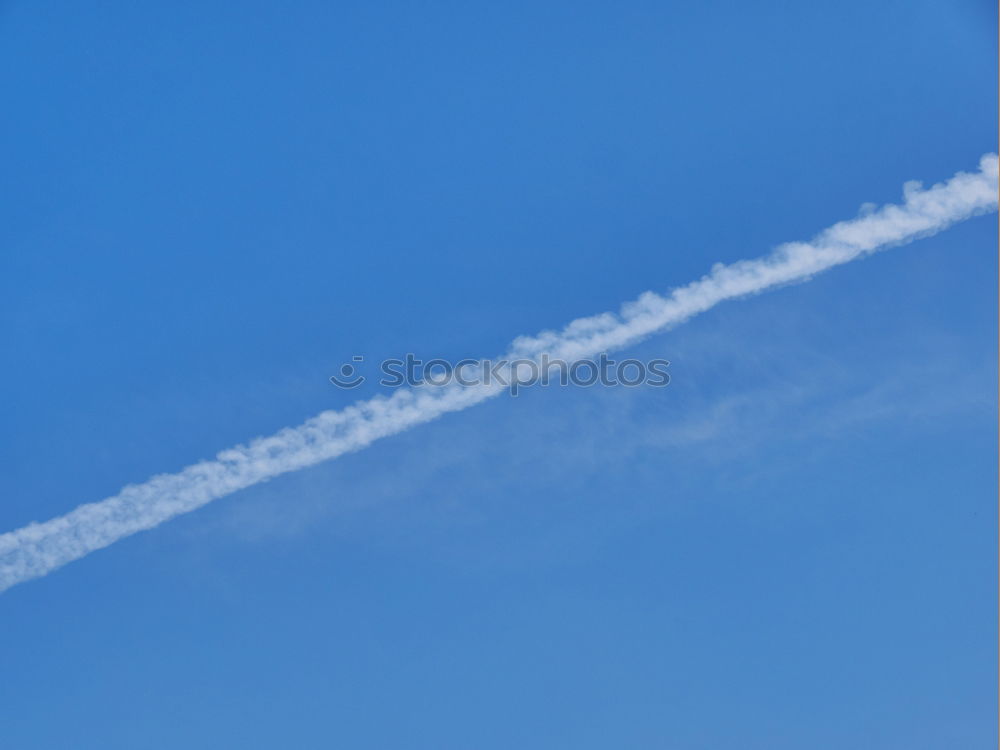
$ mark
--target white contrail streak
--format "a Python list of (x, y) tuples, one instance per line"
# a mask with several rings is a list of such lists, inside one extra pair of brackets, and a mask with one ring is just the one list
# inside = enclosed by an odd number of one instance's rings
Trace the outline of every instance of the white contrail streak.
[[(363, 448), (379, 438), (394, 434), (449, 412), (458, 411), (502, 393), (506, 388), (494, 381), (493, 385), (418, 387), (362, 402), (340, 411), (325, 411), (300, 425), (219, 453), (214, 460), (200, 462), (173, 474), (160, 474), (141, 484), (127, 486), (114, 496), (98, 502), (82, 505), (65, 515), (0, 535), (0, 591), (51, 571), (129, 535), (149, 528), (248, 486)], [(575, 320), (562, 330), (516, 339), (504, 359), (549, 357), (572, 362), (618, 348), (681, 322), (723, 301), (809, 278), (819, 272), (878, 250), (939, 232), (955, 223), (997, 209), (997, 155), (983, 155), (978, 173), (958, 173), (948, 181), (924, 190), (915, 182), (904, 184), (904, 202), (869, 211), (826, 229), (809, 242), (788, 243), (759, 259), (714, 266), (707, 276), (662, 296), (648, 291), (623, 307), (618, 315), (610, 313)]]

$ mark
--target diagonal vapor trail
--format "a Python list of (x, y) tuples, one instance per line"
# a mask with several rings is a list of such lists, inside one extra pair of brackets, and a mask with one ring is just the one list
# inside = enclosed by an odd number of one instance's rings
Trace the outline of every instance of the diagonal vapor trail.
[[(495, 381), (491, 384), (420, 386), (364, 401), (339, 411), (325, 411), (299, 425), (221, 452), (212, 460), (199, 462), (172, 474), (160, 474), (141, 484), (125, 486), (116, 496), (80, 506), (65, 515), (0, 535), (0, 591), (50, 572), (89, 553), (251, 485), (366, 447), (377, 440), (501, 394), (506, 388)], [(998, 158), (994, 153), (982, 156), (977, 173), (958, 173), (947, 181), (926, 189), (912, 181), (903, 185), (904, 200), (832, 226), (808, 242), (786, 243), (765, 257), (714, 266), (706, 276), (663, 295), (647, 292), (613, 313), (578, 319), (561, 330), (516, 339), (503, 359), (539, 361), (543, 354), (570, 363), (631, 344), (649, 335), (678, 324), (725, 301), (809, 278), (817, 273), (876, 251), (934, 234), (970, 217), (997, 210)]]

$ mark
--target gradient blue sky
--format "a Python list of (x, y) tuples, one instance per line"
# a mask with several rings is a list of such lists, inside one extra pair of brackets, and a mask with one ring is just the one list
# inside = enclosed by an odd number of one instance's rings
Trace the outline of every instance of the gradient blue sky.
[[(996, 217), (986, 217), (773, 293), (726, 305), (629, 351), (672, 360), (668, 389), (546, 389), (502, 399), (392, 438), (358, 454), (247, 490), (0, 595), (0, 746), (14, 748), (831, 748), (987, 748), (996, 746)], [(903, 180), (941, 181), (996, 147), (995, 5), (959, 2), (437, 3), (4, 3), (0, 8), (2, 314), (0, 532), (45, 519), (377, 390), (337, 391), (326, 380), (350, 356), (493, 356), (513, 338), (694, 279), (716, 262), (754, 256), (854, 215), (861, 203), (898, 201)]]

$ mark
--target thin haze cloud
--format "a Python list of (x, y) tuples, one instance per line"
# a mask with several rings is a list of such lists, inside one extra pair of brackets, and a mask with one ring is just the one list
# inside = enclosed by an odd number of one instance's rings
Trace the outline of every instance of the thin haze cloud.
[[(214, 459), (194, 464), (177, 473), (157, 475), (143, 484), (126, 486), (116, 496), (81, 506), (65, 515), (0, 535), (0, 591), (50, 572), (89, 553), (251, 485), (366, 447), (376, 440), (499, 395), (507, 388), (498, 382), (466, 386), (453, 382), (440, 386), (421, 386), (361, 402), (340, 411), (326, 411), (299, 425), (221, 452)], [(563, 329), (515, 339), (503, 360), (552, 358), (573, 362), (632, 344), (649, 335), (678, 324), (725, 301), (807, 279), (817, 273), (879, 250), (937, 233), (958, 222), (997, 209), (998, 157), (989, 153), (981, 158), (978, 173), (958, 173), (946, 182), (924, 189), (916, 182), (905, 183), (903, 203), (865, 211), (856, 218), (833, 225), (808, 242), (786, 243), (762, 258), (715, 265), (709, 274), (664, 296), (649, 291), (623, 306), (618, 314), (606, 313), (573, 321)]]

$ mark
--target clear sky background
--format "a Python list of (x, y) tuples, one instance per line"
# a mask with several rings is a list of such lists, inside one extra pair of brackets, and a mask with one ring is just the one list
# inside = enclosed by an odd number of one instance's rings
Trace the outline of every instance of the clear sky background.
[[(672, 361), (668, 389), (538, 389), (444, 418), (342, 459), (241, 492), (0, 595), (0, 745), (6, 748), (830, 748), (983, 748), (996, 746), (996, 217), (980, 217), (939, 235), (759, 297), (730, 303), (628, 352)], [(5, 3), (0, 7), (2, 416), (0, 532), (46, 518), (379, 390), (337, 391), (326, 378), (352, 356), (481, 357), (503, 352), (508, 340), (698, 278), (715, 262), (755, 256), (856, 214), (861, 203), (898, 201), (904, 180), (939, 181), (975, 164), (996, 142), (995, 4), (988, 2), (708, 2), (688, 3)]]

